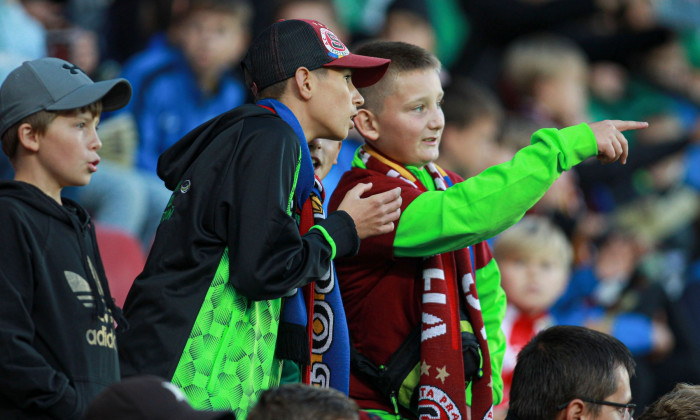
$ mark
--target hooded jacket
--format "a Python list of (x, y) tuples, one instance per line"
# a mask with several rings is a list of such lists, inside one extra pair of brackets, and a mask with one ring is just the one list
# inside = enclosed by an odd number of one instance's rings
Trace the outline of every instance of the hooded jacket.
[[(201, 385), (196, 398), (225, 400), (229, 397), (216, 385), (217, 377), (224, 378), (228, 373), (217, 373), (241, 360), (225, 362), (231, 353), (238, 351), (260, 361), (259, 376), (266, 383), (275, 379), (268, 370), (271, 359), (261, 354), (263, 347), (275, 348), (281, 298), (296, 289), (322, 277), (328, 272), (333, 254), (352, 255), (360, 247), (353, 221), (345, 212), (336, 212), (320, 223), (322, 228), (299, 235), (296, 195), (303, 189), (297, 182), (302, 144), (292, 128), (275, 113), (258, 105), (243, 105), (201, 125), (165, 152), (159, 159), (159, 175), (174, 193), (164, 212), (153, 246), (143, 271), (135, 281), (125, 303), (125, 313), (131, 328), (119, 337), (123, 376), (147, 373), (171, 379), (177, 371), (189, 377), (176, 376), (173, 381), (188, 390)], [(249, 376), (247, 370), (230, 383), (246, 386)], [(240, 343), (236, 351), (230, 350), (237, 339)], [(211, 403), (197, 401), (192, 404), (206, 406)], [(255, 383), (250, 392), (265, 384)]]
[(0, 418), (7, 419), (80, 419), (90, 401), (105, 387), (120, 379), (112, 312), (117, 310), (112, 302), (94, 234), (94, 228), (87, 213), (76, 203), (63, 197), (63, 206), (32, 185), (15, 181), (1, 181), (0, 186), (0, 348)]

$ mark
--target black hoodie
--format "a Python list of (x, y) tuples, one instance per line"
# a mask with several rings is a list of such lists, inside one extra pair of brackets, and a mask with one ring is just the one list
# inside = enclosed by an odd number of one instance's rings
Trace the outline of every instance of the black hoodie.
[(117, 310), (112, 301), (96, 243), (93, 226), (87, 213), (76, 203), (64, 198), (62, 206), (33, 185), (15, 181), (0, 181), (0, 419), (80, 419), (90, 401), (106, 386), (119, 380), (119, 369), (112, 313)]
[[(274, 113), (258, 105), (243, 105), (202, 124), (162, 154), (159, 160), (158, 172), (168, 188), (175, 191), (165, 211), (143, 272), (136, 279), (125, 302), (124, 313), (131, 327), (119, 336), (122, 375), (127, 376), (148, 373), (171, 379), (226, 249), (230, 268), (227, 279), (240, 294), (253, 301), (276, 299), (321, 277), (329, 271), (332, 249), (320, 230), (314, 229), (301, 236), (293, 210), (288, 209), (296, 181), (295, 172), (300, 158), (300, 141), (290, 126)], [(352, 217), (338, 210), (321, 223), (335, 243), (337, 256), (354, 255), (360, 245)]]

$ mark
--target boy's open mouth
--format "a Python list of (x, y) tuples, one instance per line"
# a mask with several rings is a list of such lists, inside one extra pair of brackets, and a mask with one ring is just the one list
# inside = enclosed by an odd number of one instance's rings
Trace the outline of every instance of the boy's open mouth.
[(312, 157), (312, 161), (314, 169), (320, 168), (321, 164), (320, 160), (316, 157)]
[(89, 170), (92, 172), (96, 172), (97, 171), (97, 167), (100, 161), (100, 159), (97, 159), (88, 163)]

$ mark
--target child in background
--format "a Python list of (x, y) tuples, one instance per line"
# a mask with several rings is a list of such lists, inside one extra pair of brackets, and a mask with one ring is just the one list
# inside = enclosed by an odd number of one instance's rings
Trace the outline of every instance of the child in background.
[[(510, 162), (490, 168), (465, 182), (456, 174), (443, 171), (435, 165), (444, 124), (440, 63), (432, 54), (416, 46), (399, 42), (372, 42), (357, 49), (366, 55), (392, 59), (387, 75), (374, 86), (360, 89), (366, 101), (354, 119), (355, 127), (367, 143), (357, 151), (352, 170), (343, 176), (331, 199), (330, 210), (337, 208), (344, 194), (360, 183), (372, 182), (372, 193), (401, 187), (402, 211), (394, 232), (364, 239), (357, 256), (336, 261), (354, 351), (349, 394), (361, 407), (385, 418), (416, 417), (421, 410), (438, 416), (484, 418), (490, 415), (493, 402), (500, 402), (502, 391), (500, 373), (505, 344), (501, 326), (506, 303), (497, 266), (485, 241), (518, 221), (559, 175), (587, 158), (598, 155), (603, 162), (627, 161), (627, 143), (620, 131), (647, 127), (645, 122), (605, 121), (562, 129), (542, 129), (533, 135), (531, 145), (521, 150)], [(475, 271), (469, 256), (469, 246), (474, 245)], [(400, 359), (400, 366), (387, 361)]]
[(503, 82), (505, 89), (504, 96), (508, 107), (524, 115), (538, 123), (540, 127), (565, 127), (581, 123), (589, 120), (587, 109), (588, 101), (587, 84), (589, 69), (587, 59), (582, 50), (573, 42), (565, 38), (550, 34), (539, 34), (525, 37), (514, 42), (507, 50), (505, 56)]
[(121, 313), (112, 300), (97, 246), (93, 225), (87, 212), (78, 204), (60, 195), (64, 186), (86, 186), (98, 168), (101, 143), (96, 131), (102, 110), (111, 111), (122, 107), (130, 100), (131, 88), (127, 80), (119, 79), (95, 83), (75, 65), (56, 58), (43, 58), (26, 62), (9, 74), (0, 88), (0, 132), (3, 150), (10, 160), (15, 172), (14, 181), (0, 181), (0, 286), (0, 410), (0, 418), (40, 418), (81, 419), (88, 404), (102, 389), (120, 378), (114, 323), (123, 326)]
[(320, 180), (323, 180), (337, 162), (338, 156), (342, 147), (343, 141), (337, 141), (326, 139), (315, 139), (308, 143), (311, 156), (314, 168), (315, 174)]
[(133, 106), (128, 108), (133, 114), (137, 124), (139, 139), (136, 166), (155, 175), (158, 156), (192, 129), (217, 115), (245, 102), (247, 91), (241, 78), (234, 71), (249, 42), (249, 25), (251, 10), (244, 0), (207, 0), (190, 2), (188, 11), (178, 24), (179, 56), (171, 65), (162, 67), (140, 83), (140, 89), (134, 93)]
[(247, 93), (241, 78), (234, 70), (248, 43), (249, 34), (250, 6), (243, 0), (199, 0), (180, 3), (185, 10), (175, 12), (176, 5), (172, 5), (171, 18), (167, 29), (168, 43), (163, 35), (155, 37), (150, 47), (133, 57), (124, 65), (122, 76), (131, 82), (134, 89), (133, 100), (120, 112), (105, 121), (118, 135), (111, 138), (118, 145), (112, 159), (106, 158), (103, 170), (88, 188), (76, 194), (76, 199), (85, 205), (97, 219), (139, 238), (145, 251), (149, 250), (161, 217), (171, 194), (156, 175), (156, 165), (160, 154), (192, 129), (217, 115), (245, 102)]
[(454, 79), (445, 89), (443, 109), (445, 117), (445, 124), (440, 145), (440, 155), (436, 163), (445, 169), (458, 173), (462, 177), (466, 178), (476, 175), (488, 167), (498, 163), (497, 138), (503, 119), (503, 109), (496, 95), (486, 88), (467, 79)]
[(525, 216), (522, 220), (496, 237), (494, 244), (494, 256), (498, 262), (501, 272), (501, 283), (505, 291), (508, 303), (502, 326), (507, 342), (501, 375), (504, 383), (503, 400), (496, 408), (496, 418), (505, 418), (503, 411), (507, 410), (511, 380), (519, 351), (537, 332), (554, 324), (554, 320), (549, 311), (552, 306), (563, 293), (568, 283), (573, 255), (572, 247), (562, 230), (545, 217), (539, 216)]

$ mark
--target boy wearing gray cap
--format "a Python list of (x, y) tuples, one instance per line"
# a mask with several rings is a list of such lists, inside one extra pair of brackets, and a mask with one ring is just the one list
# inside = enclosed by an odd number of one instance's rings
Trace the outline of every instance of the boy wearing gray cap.
[(124, 78), (95, 83), (76, 66), (56, 58), (43, 58), (24, 63), (10, 73), (0, 88), (0, 133), (3, 151), (9, 158), (15, 171), (15, 180), (0, 182), (0, 315), (0, 418), (42, 419), (47, 418), (80, 419), (90, 401), (105, 387), (120, 378), (114, 327), (115, 320), (123, 326), (121, 313), (112, 300), (98, 251), (93, 225), (86, 211), (76, 203), (61, 196), (62, 187), (86, 185), (98, 169), (100, 141), (96, 131), (102, 110), (114, 110), (125, 106), (131, 95), (131, 86)]

